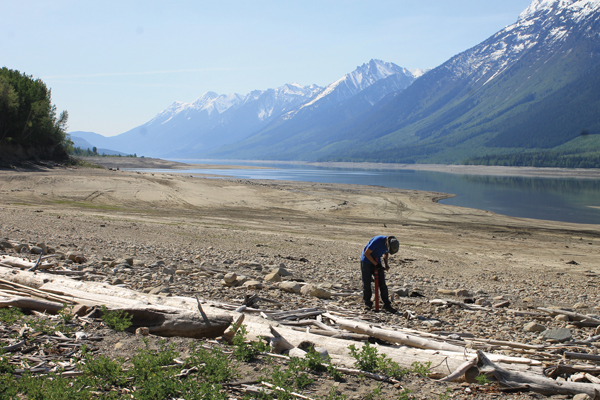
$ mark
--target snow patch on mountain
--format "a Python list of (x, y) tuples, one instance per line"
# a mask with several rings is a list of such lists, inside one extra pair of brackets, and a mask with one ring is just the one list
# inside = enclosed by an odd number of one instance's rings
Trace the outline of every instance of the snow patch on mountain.
[(337, 90), (345, 89), (346, 93), (344, 97), (348, 98), (356, 94), (370, 86), (374, 83), (395, 74), (402, 73), (408, 76), (414, 76), (410, 70), (400, 67), (395, 64), (374, 59), (358, 67), (352, 72), (335, 81), (329, 85), (311, 101), (303, 105), (300, 109), (311, 106), (326, 97), (330, 95)]
[[(508, 26), (484, 42), (456, 56), (442, 66), (453, 71), (456, 80), (468, 76), (474, 76), (473, 81), (477, 82), (486, 76), (486, 85), (516, 62), (530, 49), (539, 44), (548, 47), (566, 39), (571, 31), (573, 22), (580, 23), (589, 16), (600, 11), (600, 0), (533, 0), (527, 9), (520, 14), (516, 23)], [(492, 72), (492, 77), (487, 75)]]

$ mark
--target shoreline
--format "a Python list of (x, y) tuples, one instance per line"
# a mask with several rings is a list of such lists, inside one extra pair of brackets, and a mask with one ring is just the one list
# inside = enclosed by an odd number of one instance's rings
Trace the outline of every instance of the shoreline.
[[(253, 162), (267, 164), (279, 164), (302, 165), (317, 167), (368, 170), (414, 170), (469, 175), (510, 176), (549, 178), (567, 178), (600, 179), (600, 169), (576, 169), (541, 167), (488, 166), (480, 165), (438, 164), (410, 164), (380, 163), (330, 162), (284, 161), (252, 160), (227, 160), (233, 164), (237, 162)], [(183, 162), (192, 160), (182, 160), (180, 164), (189, 165), (199, 169), (224, 168), (270, 168), (266, 167), (212, 164), (199, 164)], [(205, 160), (209, 161), (227, 161), (225, 160)]]

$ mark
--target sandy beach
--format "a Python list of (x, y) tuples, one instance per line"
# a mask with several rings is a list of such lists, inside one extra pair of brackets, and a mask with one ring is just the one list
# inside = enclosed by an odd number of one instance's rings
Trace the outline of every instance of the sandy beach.
[[(464, 332), (480, 337), (534, 344), (544, 342), (537, 335), (522, 329), (531, 318), (500, 313), (466, 315), (459, 309), (434, 306), (428, 302), (462, 288), (475, 298), (492, 302), (507, 301), (512, 309), (536, 311), (537, 307), (560, 307), (594, 315), (600, 314), (599, 226), (507, 217), (486, 211), (439, 204), (447, 194), (367, 186), (236, 179), (210, 179), (196, 175), (126, 171), (125, 168), (181, 168), (178, 164), (161, 159), (100, 159), (106, 168), (39, 168), (35, 170), (0, 169), (0, 237), (13, 242), (33, 243), (44, 242), (62, 251), (75, 250), (85, 253), (94, 269), (103, 258), (116, 259), (131, 256), (140, 262), (140, 274), (99, 269), (91, 278), (109, 283), (119, 280), (142, 292), (164, 284), (156, 281), (166, 276), (163, 272), (152, 274), (153, 279), (141, 279), (143, 272), (159, 259), (172, 269), (196, 268), (200, 263), (225, 270), (257, 275), (248, 265), (261, 265), (263, 272), (283, 264), (297, 280), (360, 293), (359, 256), (364, 245), (375, 234), (395, 235), (401, 243), (399, 254), (392, 256), (388, 284), (395, 295), (403, 288), (423, 294), (424, 298), (393, 297), (399, 314), (364, 314), (364, 318), (383, 323), (435, 331)], [(185, 275), (171, 275), (169, 293), (206, 297), (234, 303), (244, 296), (245, 288), (228, 288), (210, 279), (196, 281)], [(332, 304), (362, 313), (361, 295), (328, 301), (306, 298), (270, 288), (264, 294), (283, 302), (287, 308)], [(594, 334), (594, 328), (570, 326), (568, 321), (541, 319), (547, 328), (571, 327), (574, 338), (583, 339)], [(405, 319), (407, 310), (424, 318)], [(442, 322), (438, 328), (424, 323), (433, 319)], [(597, 355), (598, 345), (589, 350)]]

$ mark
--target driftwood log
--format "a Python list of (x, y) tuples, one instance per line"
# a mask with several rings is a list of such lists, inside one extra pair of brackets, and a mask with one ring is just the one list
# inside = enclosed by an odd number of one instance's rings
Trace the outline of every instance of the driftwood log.
[(342, 328), (358, 334), (363, 334), (391, 342), (398, 343), (417, 348), (424, 349), (440, 350), (461, 353), (466, 352), (466, 348), (462, 347), (419, 337), (401, 332), (388, 330), (374, 327), (362, 322), (347, 319), (335, 316), (330, 314), (323, 315), (336, 323)]
[(0, 308), (14, 307), (33, 310), (41, 312), (47, 312), (53, 314), (55, 314), (63, 308), (63, 304), (39, 299), (34, 299), (30, 297), (16, 296), (11, 296), (9, 297), (0, 297)]
[[(341, 339), (297, 331), (286, 326), (281, 325), (274, 321), (269, 321), (257, 317), (246, 315), (245, 323), (248, 331), (248, 337), (253, 340), (257, 340), (262, 337), (269, 339), (273, 337), (269, 324), (270, 322), (278, 334), (282, 338), (293, 347), (300, 347), (308, 342), (317, 347), (322, 347), (327, 350), (335, 364), (353, 368), (355, 359), (351, 357), (349, 345), (359, 346), (355, 341)], [(465, 361), (477, 357), (473, 355), (466, 357), (462, 354), (454, 353), (450, 356), (438, 354), (440, 351), (419, 349), (407, 347), (394, 347), (380, 346), (376, 344), (376, 348), (380, 354), (384, 354), (404, 368), (411, 369), (413, 362), (426, 363), (431, 362), (432, 377), (442, 378), (459, 368)]]
[(529, 390), (548, 395), (560, 394), (567, 395), (574, 395), (584, 393), (594, 399), (600, 398), (600, 385), (588, 383), (570, 382), (559, 382), (541, 375), (524, 372), (517, 372), (508, 370), (493, 363), (482, 351), (477, 351), (479, 371), (487, 376), (496, 380), (504, 386), (509, 388)]
[(36, 267), (38, 269), (46, 269), (50, 268), (54, 266), (54, 264), (46, 262), (41, 262), (45, 258), (51, 258), (55, 256), (45, 257), (40, 257), (39, 260), (40, 262), (34, 262), (25, 260), (22, 258), (4, 255), (0, 256), (0, 257), (0, 263), (10, 266), (26, 270), (32, 268)]
[[(197, 299), (176, 297), (169, 298), (144, 294), (132, 290), (94, 282), (81, 282), (64, 277), (35, 272), (21, 271), (0, 267), (0, 277), (6, 281), (16, 283), (15, 287), (26, 287), (31, 288), (34, 297), (45, 295), (67, 301), (71, 304), (82, 304), (88, 306), (106, 306), (110, 311), (121, 310), (132, 316), (132, 329), (139, 327), (148, 327), (150, 333), (162, 336), (177, 336), (197, 338), (214, 338), (222, 335), (232, 321), (232, 317), (226, 313), (215, 309), (199, 310)], [(45, 305), (47, 311), (60, 310), (63, 305), (56, 302), (54, 306)], [(39, 302), (31, 303), (38, 306)]]
[(221, 336), (231, 323), (231, 317), (224, 314), (216, 315), (212, 315), (210, 319), (204, 320), (198, 312), (194, 312), (178, 309), (168, 309), (165, 307), (155, 308), (151, 307), (137, 308), (128, 308), (127, 307), (117, 309), (133, 317), (131, 320), (132, 325), (127, 329), (133, 331), (140, 327), (147, 327), (150, 333), (158, 336), (169, 337), (175, 336), (195, 338), (215, 338)]

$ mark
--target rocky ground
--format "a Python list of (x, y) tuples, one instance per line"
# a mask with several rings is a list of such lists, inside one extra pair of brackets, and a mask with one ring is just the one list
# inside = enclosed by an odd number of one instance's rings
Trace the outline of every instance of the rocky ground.
[[(288, 310), (311, 307), (337, 309), (376, 324), (404, 327), (449, 336), (457, 340), (482, 339), (472, 346), (513, 355), (540, 359), (550, 365), (562, 358), (561, 338), (546, 337), (542, 331), (560, 328), (568, 329), (572, 337), (566, 341), (580, 341), (598, 334), (596, 327), (583, 327), (563, 316), (555, 317), (536, 309), (556, 307), (597, 317), (600, 312), (600, 268), (597, 262), (600, 229), (596, 226), (509, 218), (482, 211), (435, 204), (444, 194), (336, 185), (198, 179), (190, 176), (142, 174), (122, 171), (53, 169), (37, 171), (0, 171), (0, 236), (3, 254), (30, 254), (45, 246), (53, 253), (81, 252), (86, 261), (78, 262), (61, 259), (55, 268), (85, 271), (82, 279), (126, 286), (142, 292), (167, 296), (182, 295), (240, 305), (248, 293), (280, 302), (282, 306), (260, 301), (260, 308)], [(397, 314), (363, 310), (359, 266), (360, 251), (370, 237), (377, 234), (394, 234), (402, 243), (399, 254), (391, 257), (391, 269), (387, 278)], [(411, 373), (401, 382), (418, 398), (442, 398), (447, 392), (455, 398), (508, 398), (539, 397), (535, 394), (508, 394), (474, 384), (441, 384)], [(135, 335), (103, 331), (104, 340), (97, 345), (104, 352), (133, 352), (141, 340)], [(351, 377), (336, 386), (350, 398), (366, 398), (376, 386), (375, 382)], [(297, 292), (295, 286), (315, 285), (334, 296), (323, 299)], [(547, 346), (543, 352), (504, 347), (489, 340), (505, 341)], [(306, 394), (315, 397), (326, 394), (333, 381), (323, 378)], [(570, 351), (599, 355), (600, 343), (593, 342)], [(483, 306), (486, 310), (469, 309), (455, 304), (430, 301), (449, 298), (458, 302)], [(398, 398), (399, 388), (384, 383), (382, 398)], [(279, 267), (287, 271), (288, 290), (271, 273)], [(170, 339), (185, 351), (191, 339)], [(244, 370), (250, 375), (262, 367), (255, 363)]]

